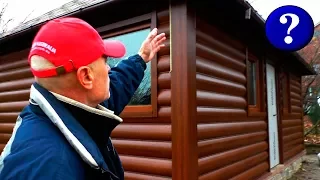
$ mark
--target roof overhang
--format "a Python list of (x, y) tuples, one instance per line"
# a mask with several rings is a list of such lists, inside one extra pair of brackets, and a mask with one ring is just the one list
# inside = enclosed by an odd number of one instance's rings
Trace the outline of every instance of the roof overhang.
[[(281, 50), (273, 49), (286, 56), (290, 59), (292, 59), (296, 60), (297, 66), (298, 67), (300, 67), (301, 73), (303, 75), (315, 75), (317, 74), (315, 70), (304, 60), (298, 52), (292, 52), (292, 53), (280, 51)], [(239, 3), (246, 9), (252, 9), (252, 13), (251, 17), (260, 25), (264, 32), (265, 25), (265, 21), (257, 12), (253, 10), (254, 8), (245, 0), (235, 0)], [(269, 45), (271, 45), (270, 43)]]

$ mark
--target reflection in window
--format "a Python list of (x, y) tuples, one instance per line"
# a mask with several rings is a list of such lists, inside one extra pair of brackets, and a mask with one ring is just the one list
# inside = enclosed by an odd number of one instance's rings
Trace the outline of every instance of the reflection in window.
[[(111, 68), (113, 67), (120, 61), (127, 58), (129, 56), (136, 54), (140, 48), (141, 45), (144, 40), (147, 36), (150, 31), (150, 29), (146, 29), (138, 31), (137, 31), (116, 36), (106, 39), (119, 40), (126, 46), (126, 53), (124, 58), (108, 58), (107, 62), (108, 64)], [(147, 105), (151, 104), (151, 66), (150, 62), (148, 63), (147, 64), (147, 68), (146, 68), (144, 77), (140, 85), (134, 94), (128, 105)]]
[(247, 66), (248, 70), (248, 83), (249, 87), (248, 92), (249, 90), (248, 99), (249, 105), (256, 105), (257, 103), (257, 84), (256, 63), (249, 61), (248, 62)]

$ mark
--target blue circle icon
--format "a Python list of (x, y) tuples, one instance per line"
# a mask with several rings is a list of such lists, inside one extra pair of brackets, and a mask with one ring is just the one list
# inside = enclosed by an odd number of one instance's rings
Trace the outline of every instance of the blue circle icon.
[(312, 19), (310, 15), (303, 9), (299, 7), (291, 5), (288, 5), (277, 8), (268, 16), (265, 26), (266, 35), (270, 43), (275, 47), (281, 50), (288, 51), (296, 51), (301, 49), (307, 45), (311, 40), (313, 36), (314, 30), (314, 24)]

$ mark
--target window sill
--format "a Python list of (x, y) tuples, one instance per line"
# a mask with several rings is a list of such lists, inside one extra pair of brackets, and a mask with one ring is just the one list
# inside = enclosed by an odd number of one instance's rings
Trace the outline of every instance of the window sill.
[(131, 105), (127, 106), (126, 106), (123, 111), (120, 115), (121, 118), (127, 118), (144, 117), (153, 117), (152, 105)]

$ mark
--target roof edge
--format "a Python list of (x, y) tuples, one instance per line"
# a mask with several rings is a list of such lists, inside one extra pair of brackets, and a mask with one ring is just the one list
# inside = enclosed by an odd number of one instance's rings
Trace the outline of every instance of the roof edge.
[[(255, 19), (264, 29), (265, 24), (265, 20), (260, 16), (250, 3), (245, 0), (235, 0), (239, 3), (244, 6), (244, 7), (249, 9), (250, 7), (253, 11), (252, 10), (253, 14), (252, 13), (253, 19)], [(290, 54), (294, 57), (301, 63), (305, 66), (305, 68), (309, 71), (310, 75), (316, 75), (317, 73), (302, 57), (298, 52), (291, 52), (293, 53), (288, 53)]]
[(307, 69), (312, 73), (309, 75), (317, 75), (318, 73), (303, 59), (305, 58), (301, 58), (303, 57), (297, 52), (293, 52), (292, 55), (295, 56)]
[[(4, 42), (11, 39), (12, 38), (16, 38), (14, 37), (20, 36), (31, 31), (41, 27), (44, 24), (53, 19), (49, 19), (31, 26), (21, 30), (13, 32), (13, 33), (6, 35), (2, 37), (0, 37), (0, 42)], [(114, 3), (115, 1), (117, 2), (122, 0), (105, 0), (107, 1), (102, 1), (100, 2), (87, 7), (78, 9), (78, 10), (55, 17), (57, 18), (61, 18), (61, 17), (78, 15), (80, 13), (86, 12), (95, 9), (96, 7), (100, 7), (105, 6), (105, 5)]]

